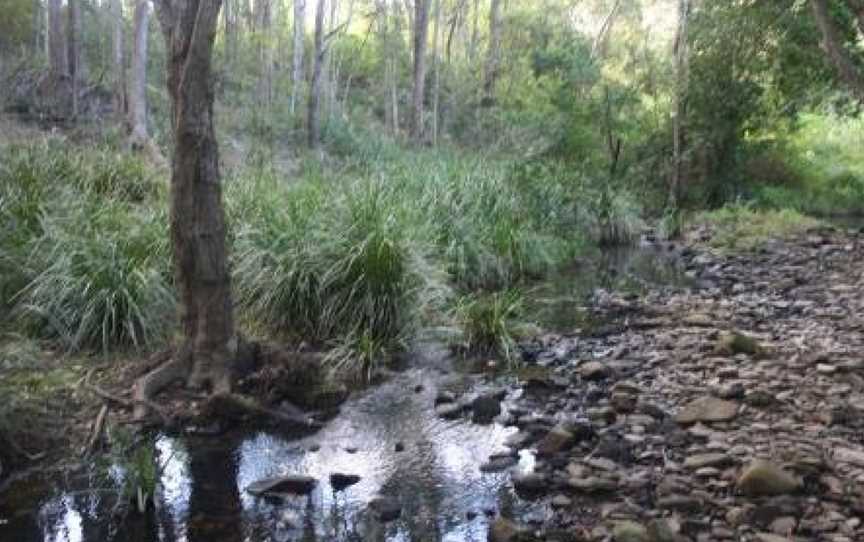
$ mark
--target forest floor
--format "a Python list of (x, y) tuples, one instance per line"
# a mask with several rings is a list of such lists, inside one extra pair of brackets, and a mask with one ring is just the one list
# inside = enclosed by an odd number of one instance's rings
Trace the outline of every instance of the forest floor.
[(864, 539), (864, 417), (864, 297), (864, 236), (859, 232), (816, 228), (790, 239), (765, 243), (753, 250), (724, 253), (708, 248), (714, 232), (703, 228), (692, 232), (681, 253), (689, 273), (696, 278), (696, 287), (685, 291), (655, 291), (638, 298), (611, 293), (599, 298), (594, 311), (614, 315), (614, 325), (590, 336), (548, 336), (536, 340), (535, 362), (550, 369), (549, 376), (524, 383), (525, 396), (512, 421), (521, 431), (513, 438), (514, 448), (536, 447), (540, 458), (534, 472), (512, 477), (517, 492), (548, 501), (555, 515), (533, 525), (500, 520), (493, 525), (493, 540), (513, 540), (517, 530), (545, 532), (543, 540), (557, 540), (556, 529), (584, 533), (584, 540), (602, 540), (611, 533), (616, 540), (756, 540), (767, 542), (798, 540), (854, 541)]

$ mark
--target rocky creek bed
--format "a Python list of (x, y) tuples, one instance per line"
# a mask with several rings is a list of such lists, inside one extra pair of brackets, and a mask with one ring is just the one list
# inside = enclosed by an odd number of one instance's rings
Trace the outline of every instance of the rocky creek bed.
[[(795, 540), (864, 541), (864, 435), (860, 412), (864, 407), (864, 321), (862, 315), (864, 236), (852, 230), (823, 229), (792, 240), (771, 242), (757, 252), (724, 256), (705, 249), (710, 231), (697, 231), (688, 243), (651, 250), (650, 261), (664, 261), (657, 254), (674, 254), (679, 269), (645, 272), (633, 258), (587, 269), (582, 281), (571, 276), (579, 295), (592, 290), (587, 316), (556, 284), (544, 290), (555, 294), (545, 309), (567, 313), (555, 319), (564, 328), (582, 326), (578, 332), (544, 335), (523, 345), (524, 366), (514, 374), (468, 373), (455, 369), (441, 352), (426, 355), (412, 368), (392, 376), (386, 383), (350, 398), (339, 415), (314, 434), (294, 441), (262, 432), (205, 437), (162, 437), (155, 444), (162, 468), (155, 512), (146, 517), (110, 522), (110, 482), (84, 477), (13, 488), (15, 500), (0, 501), (0, 541), (174, 540), (229, 542), (242, 540), (595, 541), (643, 542), (732, 540), (770, 542)], [(645, 278), (637, 288), (617, 289), (625, 276)]]

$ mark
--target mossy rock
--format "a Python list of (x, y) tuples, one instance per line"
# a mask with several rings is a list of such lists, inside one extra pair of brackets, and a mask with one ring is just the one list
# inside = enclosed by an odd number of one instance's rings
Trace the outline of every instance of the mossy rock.
[(764, 351), (760, 344), (753, 338), (742, 333), (733, 331), (724, 333), (720, 337), (715, 346), (715, 351), (718, 355), (729, 356), (733, 356), (739, 354), (746, 354), (754, 356), (761, 355)]

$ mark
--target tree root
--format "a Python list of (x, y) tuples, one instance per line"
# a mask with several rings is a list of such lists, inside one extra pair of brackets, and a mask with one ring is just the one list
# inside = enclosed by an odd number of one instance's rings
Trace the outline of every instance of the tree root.
[(251, 398), (238, 394), (215, 394), (203, 405), (202, 412), (203, 417), (240, 422), (249, 422), (265, 424), (275, 424), (283, 429), (291, 431), (305, 431), (318, 429), (323, 425), (300, 411), (290, 412), (268, 408)]
[(191, 368), (191, 356), (181, 356), (155, 368), (136, 382), (133, 392), (134, 412), (134, 418), (139, 421), (144, 419), (148, 414), (150, 410), (160, 411), (155, 409), (151, 399), (162, 390), (178, 381), (184, 381), (188, 378)]

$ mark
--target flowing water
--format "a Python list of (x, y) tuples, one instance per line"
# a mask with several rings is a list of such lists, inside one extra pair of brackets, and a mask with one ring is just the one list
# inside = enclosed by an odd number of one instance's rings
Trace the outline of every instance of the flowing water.
[[(210, 437), (160, 437), (154, 445), (159, 468), (154, 510), (143, 516), (134, 513), (120, 521), (113, 510), (124, 469), (116, 467), (101, 476), (82, 474), (22, 480), (0, 495), (0, 542), (188, 541), (195, 542), (288, 541), (486, 541), (489, 518), (500, 514), (540, 520), (548, 511), (542, 505), (518, 498), (508, 483), (510, 473), (481, 473), (479, 467), (492, 454), (505, 451), (504, 442), (517, 429), (496, 423), (481, 426), (466, 419), (450, 421), (436, 417), (432, 404), (440, 389), (471, 393), (508, 387), (507, 381), (490, 382), (457, 367), (443, 347), (420, 348), (411, 366), (383, 384), (354, 395), (322, 430), (308, 437), (293, 440), (262, 432)], [(622, 249), (605, 251), (528, 291), (528, 313), (547, 329), (565, 331), (587, 325), (586, 298), (598, 288), (633, 290), (682, 283), (682, 276), (671, 261), (653, 250)], [(252, 481), (287, 473), (313, 475), (319, 482), (312, 495), (271, 499), (256, 498), (244, 490)], [(381, 495), (396, 497), (403, 507), (399, 519), (388, 523), (378, 522), (368, 508), (370, 500)], [(335, 492), (328, 481), (332, 473), (361, 475), (360, 483)], [(530, 452), (523, 452), (516, 469), (531, 470), (534, 461)], [(504, 407), (521, 393), (511, 385)]]

